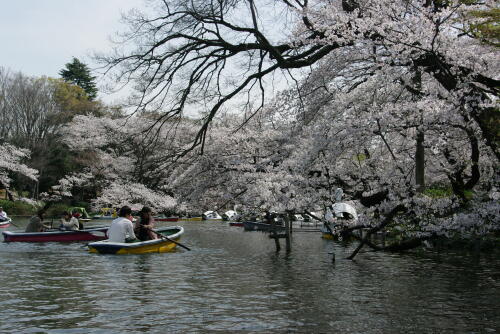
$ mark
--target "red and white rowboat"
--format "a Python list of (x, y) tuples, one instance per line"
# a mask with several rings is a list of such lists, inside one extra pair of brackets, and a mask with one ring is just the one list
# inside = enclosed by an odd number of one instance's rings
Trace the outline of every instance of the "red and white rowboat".
[(65, 242), (88, 241), (97, 241), (107, 239), (107, 233), (108, 227), (96, 227), (92, 228), (86, 228), (81, 230), (71, 231), (51, 230), (44, 232), (21, 232), (3, 231), (4, 241), (7, 242)]

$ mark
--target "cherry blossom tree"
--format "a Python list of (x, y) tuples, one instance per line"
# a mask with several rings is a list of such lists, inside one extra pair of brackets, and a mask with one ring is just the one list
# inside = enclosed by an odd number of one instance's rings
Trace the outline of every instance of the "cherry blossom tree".
[[(131, 12), (128, 17), (129, 29), (113, 54), (99, 56), (112, 80), (121, 84), (132, 83), (137, 91), (134, 124), (136, 135), (131, 135), (123, 121), (80, 119), (76, 123), (96, 130), (89, 135), (72, 128), (76, 147), (93, 152), (97, 159), (88, 167), (93, 175), (100, 175), (103, 189), (126, 179), (176, 198), (185, 207), (223, 206), (227, 203), (245, 205), (248, 209), (301, 211), (331, 205), (333, 189), (340, 186), (362, 211), (358, 227), (370, 228), (369, 235), (384, 229), (396, 229), (411, 242), (439, 235), (483, 235), (498, 229), (498, 168), (499, 156), (497, 132), (492, 130), (498, 103), (498, 50), (477, 35), (484, 17), (472, 13), (494, 9), (495, 1), (447, 1), (429, 0), (277, 1), (271, 6), (265, 1), (250, 0), (210, 1), (199, 2), (173, 0), (154, 2), (150, 12)], [(199, 121), (185, 119), (187, 111), (201, 114)], [(434, 189), (449, 191), (443, 196), (431, 195)], [(234, 110), (239, 116), (223, 116), (229, 110)]]
[[(36, 181), (38, 176), (38, 171), (29, 167), (22, 162), (28, 158), (29, 158), (29, 150), (19, 148), (9, 144), (3, 143), (0, 146), (0, 186), (8, 190), (10, 184), (12, 179), (10, 174), (15, 173), (24, 176), (31, 180)], [(9, 192), (8, 193), (12, 201), (13, 199)]]

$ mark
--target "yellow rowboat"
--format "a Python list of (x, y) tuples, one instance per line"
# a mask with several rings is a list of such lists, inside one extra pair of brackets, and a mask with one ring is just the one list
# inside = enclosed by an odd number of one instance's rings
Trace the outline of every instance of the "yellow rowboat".
[[(165, 238), (152, 240), (127, 243), (113, 242), (107, 240), (102, 241), (89, 243), (88, 245), (90, 253), (111, 254), (136, 254), (157, 253), (161, 253), (173, 251), (177, 245), (177, 244)], [(155, 229), (156, 232), (166, 237), (175, 241), (179, 241), (180, 238), (184, 231), (183, 227), (177, 226), (169, 227)]]
[(185, 217), (183, 218), (178, 219), (181, 221), (202, 221), (202, 217)]

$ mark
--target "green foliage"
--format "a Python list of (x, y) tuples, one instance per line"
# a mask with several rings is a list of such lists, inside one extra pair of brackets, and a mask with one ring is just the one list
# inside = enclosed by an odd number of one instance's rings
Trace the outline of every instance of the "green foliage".
[(72, 83), (82, 88), (86, 93), (90, 101), (96, 98), (98, 90), (94, 81), (95, 77), (91, 75), (90, 71), (87, 65), (79, 61), (77, 58), (73, 57), (72, 62), (65, 64), (65, 69), (62, 69), (59, 73), (64, 80), (64, 81)]
[(433, 186), (435, 187), (429, 187), (424, 190), (424, 194), (432, 198), (442, 198), (449, 197), (453, 195), (453, 191), (451, 187), (437, 186)]
[(361, 162), (367, 159), (367, 156), (366, 155), (361, 153), (362, 154), (358, 154), (356, 157), (356, 160), (360, 162)]
[(485, 43), (498, 47), (500, 47), (500, 8), (493, 8), (489, 10), (477, 11), (470, 11), (469, 14), (472, 19), (479, 19), (479, 22), (471, 23), (469, 26), (471, 35), (481, 40)]
[(38, 209), (39, 208), (23, 201), (18, 201), (0, 200), (0, 205), (9, 216), (18, 215), (34, 215)]
[(474, 192), (471, 190), (464, 190), (464, 194), (466, 199), (469, 200), (473, 198)]
[(68, 205), (64, 203), (57, 203), (55, 204), (54, 204), (48, 208), (45, 215), (46, 217), (50, 217), (59, 218), (62, 214), (64, 212), (69, 210), (71, 206)]

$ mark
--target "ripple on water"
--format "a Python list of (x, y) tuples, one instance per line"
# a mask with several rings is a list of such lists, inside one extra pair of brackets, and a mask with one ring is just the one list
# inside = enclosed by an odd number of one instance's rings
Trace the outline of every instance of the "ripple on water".
[[(274, 244), (264, 233), (244, 232), (240, 228), (228, 227), (225, 223), (181, 222), (187, 231), (182, 241), (194, 250), (190, 252), (181, 250), (176, 253), (122, 256), (88, 254), (81, 244), (54, 244), (0, 243), (0, 265), (2, 269), (3, 289), (0, 299), (0, 309), (10, 316), (0, 320), (0, 332), (99, 333), (166, 333), (244, 332), (357, 333), (488, 332), (498, 329), (500, 260), (495, 257), (472, 262), (468, 256), (441, 257), (370, 253), (361, 253), (355, 262), (342, 259), (352, 250), (352, 246), (344, 247), (322, 239), (314, 233), (294, 233), (292, 254), (275, 253)], [(337, 262), (331, 263), (331, 251), (335, 251)]]

